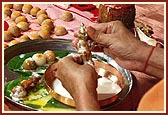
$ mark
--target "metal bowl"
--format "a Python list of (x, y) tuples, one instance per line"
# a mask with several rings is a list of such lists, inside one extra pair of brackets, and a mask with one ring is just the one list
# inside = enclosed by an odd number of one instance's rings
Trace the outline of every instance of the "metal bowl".
[[(102, 108), (104, 108), (104, 107), (109, 105), (116, 101), (119, 97), (120, 94), (124, 88), (126, 84), (125, 83), (124, 77), (122, 75), (119, 71), (109, 64), (100, 60), (95, 59), (94, 62), (94, 67), (100, 78), (101, 77), (105, 77), (109, 79), (115, 76), (118, 78), (118, 82), (117, 83), (121, 88), (122, 90), (116, 94), (98, 94), (99, 102), (99, 103)], [(53, 76), (52, 72), (55, 65), (56, 67), (57, 63), (57, 62), (53, 64), (45, 71), (45, 81), (47, 88), (47, 89), (51, 96), (55, 98), (57, 100), (61, 102), (70, 106), (71, 106), (75, 107), (75, 103), (73, 99), (69, 97), (65, 96), (62, 95), (54, 90), (54, 85), (53, 85), (57, 79), (55, 76)]]

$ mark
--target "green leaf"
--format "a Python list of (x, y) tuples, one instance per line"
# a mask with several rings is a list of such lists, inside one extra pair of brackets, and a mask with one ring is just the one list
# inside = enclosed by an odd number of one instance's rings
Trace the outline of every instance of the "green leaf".
[(44, 107), (45, 108), (46, 106), (46, 108), (50, 107), (61, 108), (73, 108), (60, 102), (53, 98), (51, 99), (50, 99)]
[(62, 58), (68, 55), (69, 53), (69, 51), (65, 50), (61, 51), (55, 51), (56, 56), (59, 56), (57, 57)]

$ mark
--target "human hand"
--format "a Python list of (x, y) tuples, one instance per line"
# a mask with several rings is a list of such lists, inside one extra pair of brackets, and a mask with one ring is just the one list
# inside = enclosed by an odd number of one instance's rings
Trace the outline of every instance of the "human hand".
[[(101, 23), (94, 26), (94, 28), (90, 26), (91, 27), (87, 27), (87, 32), (90, 38), (95, 42), (102, 45), (100, 46), (103, 46), (103, 49), (104, 53), (110, 56), (121, 66), (127, 69), (134, 70), (143, 70), (144, 66), (144, 63), (142, 63), (146, 60), (146, 56), (143, 56), (145, 52), (144, 48), (148, 46), (136, 38), (134, 34), (129, 30), (119, 21), (113, 21), (111, 22), (105, 23)], [(149, 50), (147, 50), (145, 51), (149, 52)]]
[[(53, 75), (59, 79), (60, 79), (63, 85), (71, 95), (73, 98), (75, 102), (76, 108), (78, 110), (99, 110), (100, 108), (97, 98), (97, 90), (96, 92), (97, 85), (97, 81), (98, 75), (95, 70), (92, 66), (88, 64), (80, 65), (82, 59), (79, 58), (81, 57), (76, 57), (69, 56), (65, 57), (53, 65), (52, 69), (56, 71), (53, 71)], [(91, 102), (93, 103), (90, 103)]]
[(53, 71), (53, 75), (59, 79), (60, 79), (63, 85), (69, 92), (72, 96), (73, 97), (75, 97), (79, 95), (81, 90), (82, 93), (83, 92), (85, 87), (89, 92), (94, 92), (96, 96), (97, 95), (96, 91), (97, 83), (97, 74), (95, 70), (92, 66), (88, 65), (89, 64), (80, 65), (80, 57), (77, 57), (75, 58), (71, 56), (66, 56), (68, 57), (65, 57), (59, 61), (57, 63), (55, 66), (56, 71)]

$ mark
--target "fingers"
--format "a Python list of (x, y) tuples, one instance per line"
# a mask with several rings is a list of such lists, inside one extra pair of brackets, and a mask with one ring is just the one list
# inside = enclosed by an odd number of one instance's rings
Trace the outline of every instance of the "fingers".
[(58, 77), (56, 78), (61, 79), (61, 77), (65, 76), (66, 75), (72, 71), (72, 69), (76, 69), (78, 66), (78, 64), (74, 61), (77, 60), (77, 57), (73, 58), (73, 56), (67, 56), (61, 59), (56, 63), (53, 65), (53, 69), (54, 68), (52, 72), (53, 76)]
[(103, 52), (103, 50), (104, 46), (96, 45), (91, 47), (92, 52)]
[(107, 28), (109, 24), (107, 23), (98, 23), (100, 24), (95, 24), (91, 26), (95, 28), (96, 28), (97, 31), (104, 32), (106, 31), (106, 26)]
[(87, 32), (89, 36), (90, 36), (92, 40), (100, 44), (107, 46), (111, 45), (112, 39), (111, 40), (112, 35), (110, 34), (105, 34), (102, 32), (96, 30), (92, 27), (90, 25), (87, 29)]
[(76, 63), (80, 65), (84, 64), (83, 63), (82, 56), (79, 54), (70, 54), (69, 56), (73, 57), (70, 59), (72, 60)]
[(57, 74), (57, 73), (56, 69), (55, 71), (52, 71), (52, 75), (55, 77), (59, 78)]
[(54, 63), (51, 67), (52, 69), (50, 70), (55, 71), (55, 76), (57, 72), (56, 71), (61, 68), (69, 68), (66, 66), (73, 67), (77, 68), (80, 63), (80, 66), (83, 62), (82, 59), (80, 55), (71, 55), (73, 54), (69, 55), (61, 59), (56, 63)]
[(51, 65), (49, 70), (52, 71), (53, 71), (57, 70), (58, 64), (56, 61), (55, 63), (54, 63)]
[(81, 62), (81, 61), (80, 57), (81, 59), (80, 55), (71, 54), (63, 58), (58, 62), (60, 67), (61, 66), (63, 65), (66, 66), (66, 65), (73, 66), (71, 65), (75, 66), (73, 65), (79, 65), (77, 64)]

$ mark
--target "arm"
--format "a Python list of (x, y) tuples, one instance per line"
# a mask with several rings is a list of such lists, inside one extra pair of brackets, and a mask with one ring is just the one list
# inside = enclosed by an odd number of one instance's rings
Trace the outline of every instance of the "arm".
[(82, 86), (81, 85), (81, 89), (77, 90), (79, 91), (78, 94), (73, 96), (76, 106), (77, 111), (78, 110), (87, 111), (96, 111), (100, 110), (99, 101), (98, 103), (97, 97), (97, 93), (96, 91), (92, 92), (94, 91), (89, 91), (91, 90), (86, 88), (88, 87)]

